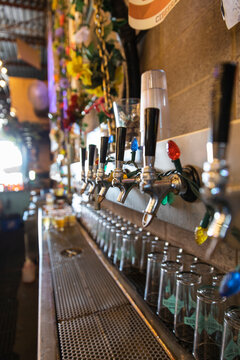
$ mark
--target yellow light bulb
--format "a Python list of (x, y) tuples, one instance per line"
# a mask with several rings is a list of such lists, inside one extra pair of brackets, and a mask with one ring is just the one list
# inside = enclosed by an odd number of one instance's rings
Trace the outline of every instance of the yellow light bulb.
[(195, 239), (196, 243), (199, 245), (203, 244), (208, 238), (207, 231), (208, 229), (207, 228), (203, 228), (200, 226), (195, 228), (195, 233), (194, 231)]

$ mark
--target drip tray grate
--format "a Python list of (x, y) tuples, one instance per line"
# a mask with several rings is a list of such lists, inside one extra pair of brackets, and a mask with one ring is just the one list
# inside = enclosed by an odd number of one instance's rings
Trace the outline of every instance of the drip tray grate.
[(75, 359), (83, 359), (90, 360), (94, 359), (101, 360), (113, 359), (120, 360), (133, 360), (138, 359), (155, 360), (159, 359), (168, 360), (169, 358), (145, 324), (137, 315), (131, 305), (123, 305), (123, 306), (70, 321), (62, 322), (58, 324), (60, 338), (62, 359), (66, 360)]
[[(76, 226), (75, 232), (58, 234), (50, 232), (48, 242), (50, 255), (56, 312), (61, 355), (62, 359), (68, 360), (75, 359), (103, 360), (112, 359), (120, 360), (135, 359), (170, 359), (163, 348), (147, 326), (134, 309), (92, 249)], [(77, 247), (83, 250), (80, 256), (75, 256), (70, 258), (60, 255), (63, 249)]]

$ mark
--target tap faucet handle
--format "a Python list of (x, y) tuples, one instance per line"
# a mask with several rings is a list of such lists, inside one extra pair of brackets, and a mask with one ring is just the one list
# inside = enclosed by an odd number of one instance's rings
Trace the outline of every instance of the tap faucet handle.
[(126, 138), (126, 127), (118, 127), (117, 130), (116, 147), (116, 161), (118, 161), (122, 162), (124, 159), (125, 144)]
[(144, 120), (145, 118), (145, 137), (144, 142), (145, 156), (155, 157), (156, 143), (157, 139), (157, 135), (159, 116), (160, 110), (157, 108), (150, 107), (145, 109)]
[(89, 152), (88, 156), (89, 168), (91, 165), (91, 167), (93, 166), (95, 151), (96, 145), (90, 144), (89, 147)]
[(94, 172), (97, 172), (99, 160), (98, 148), (96, 146), (95, 148), (94, 155), (93, 168)]
[(232, 62), (226, 62), (216, 66), (214, 75), (215, 79), (213, 87), (212, 100), (212, 123), (210, 137), (210, 142), (214, 143), (218, 143), (227, 144), (228, 140), (229, 128), (231, 116), (231, 109), (233, 94), (234, 87), (236, 75), (237, 64)]
[(83, 148), (82, 146), (80, 154), (81, 156), (81, 160), (80, 158), (81, 162), (81, 166), (83, 171), (85, 170), (86, 153), (86, 149), (85, 147)]
[(108, 147), (108, 136), (103, 136), (102, 138), (101, 136), (100, 152), (100, 162), (101, 164), (105, 164), (106, 160), (107, 153)]

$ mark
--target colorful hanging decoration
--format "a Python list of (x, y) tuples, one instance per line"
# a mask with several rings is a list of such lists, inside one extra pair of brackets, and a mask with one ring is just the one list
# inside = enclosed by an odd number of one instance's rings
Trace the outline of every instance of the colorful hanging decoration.
[[(76, 123), (80, 128), (80, 137), (84, 138), (83, 134), (88, 125), (84, 118), (91, 110), (95, 109), (98, 115), (99, 123), (108, 122), (111, 118), (111, 106), (112, 101), (121, 95), (123, 80), (123, 68), (124, 58), (119, 43), (119, 38), (117, 32), (125, 22), (111, 18), (111, 3), (107, 0), (93, 2), (93, 7), (82, 0), (72, 0), (70, 4), (65, 0), (52, 0), (52, 7), (54, 70), (54, 82), (57, 98), (57, 106), (56, 113), (51, 113), (49, 116), (52, 122), (56, 120), (58, 125), (52, 126), (52, 137), (61, 130), (66, 134), (73, 134), (72, 126)], [(91, 12), (99, 21), (90, 22)]]

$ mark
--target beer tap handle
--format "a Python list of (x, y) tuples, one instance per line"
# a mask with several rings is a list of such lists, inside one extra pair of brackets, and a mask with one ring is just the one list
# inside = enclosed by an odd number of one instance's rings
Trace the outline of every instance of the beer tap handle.
[(213, 87), (212, 100), (212, 121), (210, 133), (210, 141), (213, 145), (213, 158), (224, 159), (226, 155), (225, 151), (228, 140), (229, 129), (230, 125), (231, 115), (231, 110), (235, 80), (236, 76), (236, 70), (237, 66), (236, 63), (229, 62), (227, 63), (223, 63), (216, 66), (214, 75), (215, 79)]
[(89, 152), (88, 157), (89, 167), (92, 167), (94, 162), (94, 158), (96, 145), (90, 144), (89, 147)]
[(154, 162), (156, 147), (157, 135), (159, 116), (160, 110), (157, 108), (155, 108), (150, 107), (145, 109), (144, 120), (145, 118), (145, 130), (144, 149), (145, 161), (147, 165), (146, 157), (148, 157), (152, 160), (150, 161), (153, 167)]
[(86, 149), (85, 147), (83, 148), (82, 146), (81, 150), (81, 154), (80, 152), (81, 156), (81, 163), (82, 169), (84, 172), (85, 168), (86, 154)]
[(126, 137), (126, 127), (118, 127), (117, 129), (117, 133), (116, 150), (116, 161), (118, 161), (123, 162), (124, 158), (125, 145)]
[(100, 162), (101, 164), (105, 164), (106, 163), (106, 159), (108, 147), (108, 136), (103, 136), (102, 138), (101, 136), (100, 152)]

